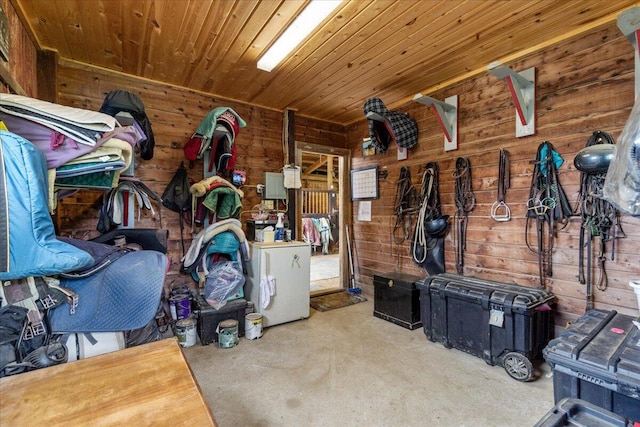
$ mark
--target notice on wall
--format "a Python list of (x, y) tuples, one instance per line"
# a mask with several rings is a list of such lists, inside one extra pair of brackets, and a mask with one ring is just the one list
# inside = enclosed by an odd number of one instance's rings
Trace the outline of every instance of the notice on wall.
[(371, 201), (361, 201), (360, 203), (359, 201), (358, 214), (358, 220), (361, 221), (371, 221)]

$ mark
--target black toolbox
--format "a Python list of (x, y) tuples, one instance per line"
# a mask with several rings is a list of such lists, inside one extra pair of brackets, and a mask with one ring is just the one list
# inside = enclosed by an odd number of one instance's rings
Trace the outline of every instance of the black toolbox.
[(566, 397), (578, 398), (640, 423), (640, 330), (634, 321), (640, 324), (640, 319), (606, 310), (590, 310), (574, 322), (558, 337), (551, 341), (544, 350), (544, 357), (553, 369), (554, 399), (556, 403)]
[(202, 295), (197, 294), (192, 296), (192, 310), (197, 318), (197, 333), (202, 345), (207, 345), (213, 342), (218, 342), (218, 337), (217, 328), (220, 321), (231, 319), (238, 321), (238, 336), (243, 338), (245, 330), (245, 318), (247, 305), (247, 301), (241, 298), (227, 302), (224, 306), (217, 310), (212, 307), (205, 299)]
[(569, 426), (582, 427), (586, 426), (591, 427), (634, 427), (632, 422), (626, 418), (601, 408), (586, 401), (580, 399), (570, 398), (563, 399), (553, 408), (539, 421), (533, 427), (560, 427)]
[(555, 303), (555, 296), (547, 291), (541, 289), (453, 274), (444, 273), (426, 278), (417, 284), (420, 294), (420, 307), (424, 333), (430, 341), (441, 342), (446, 348), (454, 348), (481, 358), (490, 365), (501, 365), (512, 378), (522, 381), (529, 381), (533, 372), (532, 360), (542, 356), (542, 350), (553, 337), (553, 307)]
[(416, 287), (416, 283), (422, 279), (421, 277), (403, 273), (395, 272), (390, 272), (374, 276), (374, 316), (378, 317), (404, 327), (411, 330), (421, 327), (419, 291)]

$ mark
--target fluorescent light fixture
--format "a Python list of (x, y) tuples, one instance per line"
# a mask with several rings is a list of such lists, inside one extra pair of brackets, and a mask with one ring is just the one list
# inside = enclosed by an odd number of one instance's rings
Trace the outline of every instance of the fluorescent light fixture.
[(309, 35), (329, 14), (335, 10), (342, 0), (312, 0), (260, 59), (257, 64), (257, 68), (269, 72), (274, 68), (301, 43), (303, 39)]

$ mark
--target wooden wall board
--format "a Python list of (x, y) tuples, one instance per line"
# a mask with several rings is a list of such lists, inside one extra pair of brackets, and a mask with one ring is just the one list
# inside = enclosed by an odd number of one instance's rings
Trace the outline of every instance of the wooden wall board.
[[(430, 95), (440, 100), (456, 93), (459, 97), (459, 150), (446, 153), (442, 150), (439, 127), (433, 114), (421, 105), (410, 103), (397, 110), (407, 113), (417, 120), (419, 131), (418, 145), (410, 150), (408, 161), (397, 162), (394, 150), (365, 159), (358, 155), (362, 138), (368, 136), (366, 121), (346, 128), (355, 168), (377, 165), (390, 176), (380, 183), (380, 199), (372, 201), (372, 222), (360, 222), (353, 215), (356, 252), (358, 256), (358, 281), (365, 290), (372, 291), (372, 276), (381, 272), (397, 270), (415, 274), (426, 274), (411, 259), (409, 241), (394, 242), (391, 234), (394, 222), (393, 209), (397, 181), (401, 166), (410, 166), (413, 184), (419, 189), (423, 165), (431, 161), (439, 162), (440, 194), (443, 214), (455, 214), (453, 168), (457, 156), (470, 157), (476, 206), (469, 216), (464, 274), (500, 281), (512, 281), (525, 286), (539, 287), (537, 256), (526, 247), (524, 235), (526, 206), (537, 147), (543, 140), (550, 140), (565, 162), (560, 171), (560, 181), (573, 207), (579, 186), (579, 173), (573, 165), (573, 159), (595, 130), (605, 130), (618, 139), (633, 105), (634, 60), (632, 48), (613, 23), (582, 37), (532, 55), (512, 65), (515, 70), (536, 67), (538, 83), (536, 104), (537, 134), (522, 138), (515, 138), (515, 111), (506, 85), (489, 75), (479, 75)], [(547, 281), (547, 288), (556, 294), (559, 302), (556, 323), (559, 328), (581, 315), (585, 308), (585, 286), (578, 283), (578, 238), (580, 223), (578, 218), (572, 218), (566, 229), (557, 231), (553, 260), (553, 277)], [(639, 240), (640, 219), (623, 214), (622, 223), (627, 237), (616, 241), (615, 259), (605, 262), (610, 282), (605, 292), (593, 289), (595, 307), (637, 315), (636, 299), (628, 284), (629, 280), (640, 277), (637, 249)], [(510, 222), (496, 222), (489, 215), (497, 194), (498, 153), (500, 148), (506, 148), (511, 156), (512, 185), (505, 196), (513, 217)], [(445, 239), (445, 256), (447, 272), (454, 272), (455, 249), (452, 232)]]

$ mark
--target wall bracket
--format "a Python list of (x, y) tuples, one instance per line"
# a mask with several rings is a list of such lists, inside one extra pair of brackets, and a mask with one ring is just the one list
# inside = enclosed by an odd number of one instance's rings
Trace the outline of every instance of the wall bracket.
[(516, 124), (516, 137), (521, 137), (535, 134), (535, 68), (530, 68), (518, 73), (505, 66), (498, 61), (490, 63), (487, 71), (491, 74), (505, 81), (509, 88), (516, 110), (517, 115)]
[(640, 33), (640, 7), (635, 7), (622, 12), (618, 16), (617, 21), (617, 25), (619, 29), (623, 34), (630, 41), (634, 48), (635, 66), (635, 98), (637, 99), (640, 92), (640, 49), (639, 45)]
[(446, 98), (444, 102), (438, 100), (428, 96), (419, 93), (414, 96), (413, 100), (426, 106), (430, 107), (436, 117), (441, 128), (444, 134), (444, 151), (450, 151), (458, 148), (458, 96), (454, 95)]

